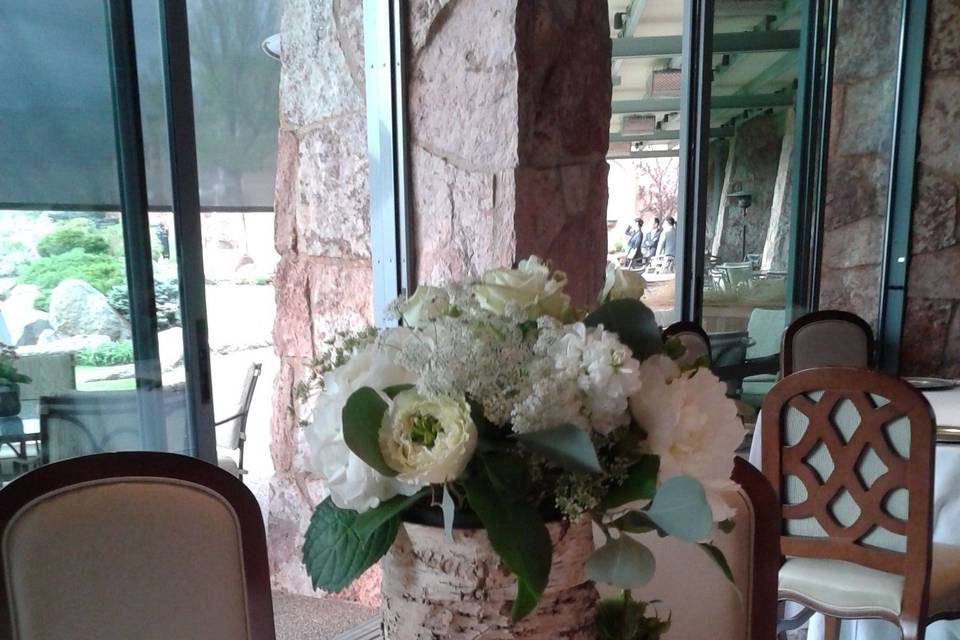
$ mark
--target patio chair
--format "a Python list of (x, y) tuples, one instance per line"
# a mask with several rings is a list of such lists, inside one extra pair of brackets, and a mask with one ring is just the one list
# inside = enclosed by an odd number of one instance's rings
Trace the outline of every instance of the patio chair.
[(843, 311), (833, 310), (823, 310), (806, 314), (790, 324), (783, 336), (781, 368), (783, 376), (809, 368), (832, 366), (850, 366), (868, 368), (872, 367), (874, 346), (874, 337), (870, 325), (857, 315)]
[(742, 400), (751, 406), (758, 407), (764, 395), (776, 381), (779, 368), (779, 355), (778, 348), (785, 321), (785, 310), (753, 309), (748, 320), (746, 332), (730, 332), (712, 335), (711, 341), (723, 339), (730, 344), (727, 355), (722, 361), (715, 357), (714, 372), (724, 381), (728, 383), (728, 395)]
[(167, 453), (130, 452), (95, 455), (56, 463), (27, 473), (0, 490), (0, 536), (4, 541), (0, 564), (0, 637), (15, 640), (69, 640), (203, 638), (207, 640), (275, 640), (266, 544), (261, 512), (253, 495), (235, 478), (212, 465), (193, 458)]
[(244, 466), (244, 448), (246, 437), (246, 426), (253, 397), (262, 368), (261, 363), (253, 363), (248, 370), (241, 393), (238, 409), (233, 415), (215, 422), (216, 436), (218, 452), (218, 465), (225, 470), (242, 479), (242, 475), (246, 473)]
[(684, 354), (677, 362), (683, 369), (691, 367), (699, 360), (705, 358), (707, 365), (712, 363), (709, 338), (701, 326), (693, 322), (685, 321), (680, 321), (672, 324), (662, 331), (665, 340), (673, 338), (679, 340), (686, 350)]
[(779, 597), (827, 615), (826, 640), (836, 640), (841, 618), (880, 618), (900, 626), (905, 640), (922, 639), (927, 622), (960, 617), (960, 547), (932, 543), (932, 504), (934, 425), (932, 410), (923, 395), (904, 381), (876, 371), (853, 368), (814, 368), (784, 377), (766, 396), (762, 410), (762, 468), (770, 483), (776, 488), (781, 506), (781, 546), (785, 559), (779, 572)]
[[(641, 590), (632, 591), (638, 600), (659, 600), (653, 607), (663, 614), (671, 613), (671, 626), (663, 640), (695, 640), (713, 638), (728, 640), (772, 640), (776, 636), (777, 602), (775, 595), (780, 554), (776, 494), (762, 474), (745, 460), (737, 458), (732, 478), (741, 488), (727, 496), (737, 510), (732, 533), (717, 534), (713, 541), (723, 552), (733, 573), (735, 588), (706, 554), (698, 546), (670, 538), (661, 538), (654, 533), (642, 535), (637, 539), (652, 549), (660, 567), (651, 582)], [(670, 570), (681, 566), (684, 570)]]
[(726, 292), (735, 293), (742, 287), (749, 286), (752, 281), (754, 274), (753, 264), (750, 261), (737, 263), (724, 263), (719, 267), (723, 274), (721, 289)]

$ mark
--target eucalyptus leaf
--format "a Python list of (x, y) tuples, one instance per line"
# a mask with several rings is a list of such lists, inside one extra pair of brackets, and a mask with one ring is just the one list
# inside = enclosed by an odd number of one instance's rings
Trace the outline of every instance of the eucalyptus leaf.
[(743, 603), (743, 596), (738, 585), (737, 585), (731, 569), (722, 551), (714, 545), (706, 543), (700, 543), (698, 546), (710, 557), (723, 573), (734, 590), (741, 604)]
[(610, 526), (614, 527), (623, 531), (631, 533), (645, 533), (657, 530), (657, 526), (644, 511), (631, 511), (611, 522)]
[(392, 400), (398, 395), (403, 392), (414, 388), (414, 385), (410, 384), (400, 384), (396, 385), (389, 386), (383, 389), (383, 393)]
[(575, 472), (598, 473), (603, 471), (594, 446), (588, 434), (574, 425), (566, 424), (555, 428), (521, 434), (518, 438), (519, 443), (529, 450), (542, 456), (559, 467)]
[(443, 494), (440, 506), (443, 514), (444, 526), (445, 534), (448, 540), (453, 541), (453, 528), (455, 512), (455, 504), (446, 484), (443, 489)]
[(660, 461), (658, 456), (652, 455), (642, 455), (639, 460), (627, 469), (627, 477), (620, 485), (611, 489), (603, 499), (602, 507), (605, 511), (635, 501), (652, 499), (656, 493), (657, 479)]
[(490, 544), (508, 570), (516, 576), (518, 588), (512, 611), (512, 619), (517, 622), (534, 609), (547, 584), (552, 560), (552, 544), (546, 527), (538, 513), (515, 492), (499, 490), (497, 485), (483, 469), (464, 481), (468, 502), (485, 527)]
[(648, 583), (652, 577), (655, 569), (655, 558), (647, 547), (625, 535), (618, 538), (608, 540), (606, 544), (594, 551), (588, 559), (586, 565), (587, 576), (592, 580), (626, 589), (639, 588)]
[(351, 583), (385, 554), (395, 539), (400, 526), (400, 518), (395, 515), (362, 537), (356, 528), (357, 519), (361, 516), (356, 511), (337, 508), (328, 497), (315, 510), (305, 535), (303, 550), (303, 562), (314, 588), (330, 592), (339, 592)]
[(668, 534), (686, 542), (697, 542), (705, 537), (712, 529), (712, 515), (702, 484), (687, 476), (678, 476), (669, 479), (663, 483), (657, 492), (652, 503), (647, 511), (647, 515), (657, 526)]
[(604, 303), (585, 318), (584, 323), (591, 328), (602, 324), (605, 330), (614, 332), (625, 345), (631, 349), (635, 358), (641, 361), (653, 355), (662, 353), (664, 349), (663, 339), (653, 311), (637, 299), (619, 299)]
[(353, 393), (348, 399), (342, 411), (343, 433), (344, 440), (349, 449), (368, 465), (381, 474), (390, 477), (396, 476), (398, 472), (387, 465), (379, 445), (379, 432), (383, 418), (388, 406), (378, 392), (369, 387), (362, 387)]

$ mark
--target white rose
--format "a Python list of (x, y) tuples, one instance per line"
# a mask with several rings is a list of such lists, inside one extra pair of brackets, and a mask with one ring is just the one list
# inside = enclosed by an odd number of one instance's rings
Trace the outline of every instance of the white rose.
[(415, 328), (421, 328), (441, 317), (448, 314), (450, 310), (450, 299), (448, 294), (443, 288), (422, 285), (417, 287), (413, 295), (402, 303), (398, 308), (406, 325)]
[(643, 362), (640, 368), (641, 390), (630, 398), (630, 408), (636, 421), (647, 432), (650, 451), (660, 457), (660, 481), (676, 476), (686, 475), (696, 479), (704, 486), (714, 519), (718, 522), (732, 517), (734, 511), (724, 499), (724, 493), (736, 487), (730, 479), (736, 451), (744, 438), (744, 429), (733, 401), (726, 397), (726, 386), (709, 370), (701, 368), (683, 376), (674, 361), (664, 355), (655, 355)]
[(396, 395), (384, 417), (379, 435), (381, 451), (387, 464), (398, 472), (398, 479), (418, 486), (455, 480), (462, 474), (476, 447), (478, 438), (476, 427), (471, 419), (469, 406), (464, 400), (456, 401), (444, 398), (426, 399), (414, 390), (408, 390)]
[(643, 296), (646, 284), (645, 280), (639, 272), (623, 269), (613, 263), (608, 263), (607, 266), (604, 286), (599, 297), (601, 302), (626, 298), (639, 299)]
[(309, 445), (311, 470), (323, 478), (335, 505), (341, 508), (362, 512), (375, 507), (381, 502), (399, 494), (412, 495), (420, 488), (395, 478), (385, 477), (366, 464), (346, 446), (343, 436), (342, 410), (351, 394), (359, 388), (367, 386), (377, 389), (399, 384), (413, 384), (417, 376), (395, 364), (392, 357), (412, 333), (406, 328), (391, 330), (384, 338), (384, 348), (372, 345), (358, 351), (344, 365), (324, 375), (324, 391), (318, 395), (312, 423), (306, 426), (304, 435)]
[(563, 292), (567, 282), (566, 274), (559, 271), (552, 272), (547, 264), (535, 255), (519, 263), (518, 269), (494, 269), (483, 274), (481, 282), (473, 286), (473, 292), (481, 308), (499, 315), (506, 315), (514, 309), (532, 320), (544, 314), (557, 318), (564, 318), (570, 307), (570, 297)]

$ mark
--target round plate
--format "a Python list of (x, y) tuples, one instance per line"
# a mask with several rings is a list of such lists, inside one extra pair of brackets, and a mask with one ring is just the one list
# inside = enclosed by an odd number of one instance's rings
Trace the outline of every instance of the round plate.
[(904, 379), (918, 389), (925, 391), (947, 390), (952, 389), (958, 386), (957, 381), (948, 379), (928, 377), (908, 377)]

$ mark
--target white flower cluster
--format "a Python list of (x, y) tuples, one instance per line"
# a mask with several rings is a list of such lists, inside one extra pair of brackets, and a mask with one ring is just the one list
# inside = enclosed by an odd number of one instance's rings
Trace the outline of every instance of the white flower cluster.
[[(452, 283), (442, 288), (423, 286), (410, 298), (396, 301), (392, 307), (407, 328), (384, 330), (376, 342), (357, 351), (347, 363), (328, 374), (306, 437), (312, 447), (312, 468), (325, 479), (335, 505), (363, 512), (398, 494), (411, 495), (424, 486), (458, 480), (472, 457), (480, 439), (470, 403), (479, 407), (485, 421), (520, 434), (572, 424), (588, 433), (609, 436), (619, 429), (638, 425), (648, 435), (646, 447), (660, 458), (661, 480), (687, 474), (704, 484), (717, 521), (731, 515), (719, 496), (728, 487), (734, 452), (744, 434), (732, 402), (725, 398), (723, 385), (706, 369), (683, 375), (670, 358), (655, 355), (641, 363), (614, 332), (582, 323), (564, 291), (566, 276), (535, 257), (515, 268), (490, 270), (477, 281)], [(379, 393), (386, 408), (376, 434), (382, 461), (395, 475), (380, 474), (345, 445), (343, 411), (351, 394), (366, 386)], [(610, 269), (600, 301), (636, 298), (644, 293), (642, 276)], [(408, 390), (396, 391), (396, 385), (410, 385)]]

